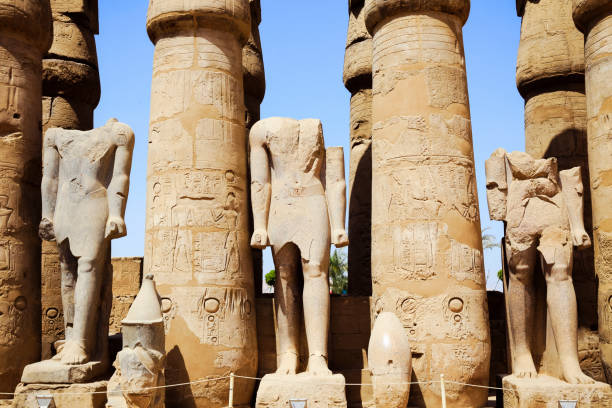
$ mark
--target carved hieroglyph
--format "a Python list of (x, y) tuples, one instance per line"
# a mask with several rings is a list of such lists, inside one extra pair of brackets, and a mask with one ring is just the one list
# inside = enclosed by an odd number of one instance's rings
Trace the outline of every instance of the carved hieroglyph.
[[(469, 15), (469, 1), (436, 0), (432, 1), (385, 1), (367, 0), (365, 4), (365, 24), (373, 35), (372, 168), (373, 175), (372, 214), (372, 269), (374, 313), (389, 311), (397, 314), (408, 333), (413, 353), (413, 372), (420, 381), (437, 380), (442, 373), (448, 380), (479, 385), (488, 385), (490, 345), (479, 214), (474, 167), (470, 116), (462, 36), (462, 27)], [(487, 390), (451, 384), (447, 389), (449, 405), (454, 407), (481, 406), (486, 402)], [(411, 404), (422, 406), (439, 406), (440, 398), (438, 385), (420, 385), (411, 390)]]
[[(251, 33), (249, 0), (150, 0), (147, 29), (155, 48), (152, 87), (147, 184), (147, 211), (144, 274), (155, 274), (165, 319), (168, 383), (179, 383), (229, 375), (231, 371), (239, 375), (252, 376), (256, 374), (257, 356), (251, 251), (249, 245), (249, 221), (247, 179), (247, 152), (242, 58), (243, 48)], [(166, 402), (170, 408), (189, 405), (210, 408), (228, 405), (227, 380), (201, 382), (188, 387), (178, 387), (168, 390)], [(250, 403), (254, 382), (237, 378), (233, 404), (244, 405)]]
[(134, 133), (129, 126), (112, 119), (103, 127), (89, 131), (69, 130), (54, 128), (47, 130), (44, 137), (42, 192), (42, 218), (39, 229), (40, 237), (48, 241), (56, 241), (59, 251), (62, 299), (64, 318), (65, 341), (58, 349), (58, 354), (51, 359), (26, 366), (21, 382), (46, 384), (87, 382), (103, 374), (108, 367), (108, 328), (112, 299), (112, 267), (110, 263), (110, 240), (125, 236), (127, 232), (124, 219), (129, 189), (129, 180), (134, 142)]
[(585, 35), (585, 55), (588, 153), (591, 190), (592, 197), (593, 235), (595, 259), (595, 269), (599, 283), (598, 301), (600, 346), (602, 359), (608, 382), (612, 382), (612, 162), (610, 158), (612, 154), (612, 144), (609, 140), (612, 136), (612, 83), (610, 79), (612, 75), (612, 3), (607, 0), (573, 0), (573, 17), (576, 25)]
[[(343, 149), (339, 147), (325, 149), (321, 121), (314, 119), (297, 120), (286, 118), (268, 118), (256, 123), (251, 130), (249, 138), (251, 166), (251, 189), (254, 229), (251, 245), (259, 250), (271, 245), (277, 276), (275, 291), (275, 307), (277, 330), (277, 350), (278, 368), (275, 375), (265, 375), (257, 394), (257, 407), (281, 408), (287, 405), (293, 391), (309, 401), (308, 405), (317, 406), (319, 384), (328, 380), (337, 386), (330, 388), (330, 401), (339, 401), (339, 407), (346, 406), (343, 375), (333, 375), (328, 368), (328, 345), (330, 302), (328, 269), (330, 243), (342, 248), (348, 244), (348, 237), (345, 230), (346, 190)], [(296, 377), (299, 362), (301, 314), (302, 308), (308, 348), (307, 372)], [(299, 277), (300, 269), (303, 274), (303, 291), (300, 297)], [(277, 381), (287, 381), (287, 386), (277, 387)]]
[[(100, 98), (100, 84), (94, 35), (98, 32), (97, 0), (51, 0), (51, 7), (53, 15), (53, 43), (43, 62), (43, 134), (48, 128), (57, 127), (66, 129), (87, 130), (93, 128), (93, 112)], [(55, 342), (64, 338), (63, 311), (61, 300), (59, 257), (56, 242), (42, 241), (41, 276), (42, 330), (42, 359), (48, 359), (53, 355)]]
[(365, 26), (364, 1), (349, 0), (349, 20), (344, 65), (344, 84), (351, 94), (350, 119), (350, 133), (351, 143), (349, 181), (349, 236), (351, 243), (348, 252), (349, 273), (348, 292), (352, 295), (371, 295), (371, 219), (372, 185), (372, 157), (371, 144), (372, 128), (371, 124), (372, 110), (372, 39)]
[[(572, 265), (573, 247), (586, 248), (592, 244), (584, 228), (583, 215), (583, 188), (579, 166), (558, 172), (556, 158), (534, 159), (528, 153), (516, 152), (508, 154), (502, 149), (497, 149), (486, 162), (487, 182), (491, 218), (506, 222), (506, 254), (509, 273), (507, 296), (513, 374), (519, 378), (535, 378), (539, 374), (534, 362), (534, 344), (538, 334), (547, 330), (546, 324), (537, 325), (535, 321), (537, 298), (534, 281), (536, 264), (540, 263), (546, 283), (546, 302), (553, 339), (551, 343), (557, 350), (562, 379), (571, 384), (593, 384), (594, 380), (583, 373), (579, 364), (577, 343), (578, 321), (576, 299), (572, 278)], [(541, 373), (551, 374), (545, 366)]]
[[(587, 146), (586, 139), (586, 100), (584, 90), (584, 36), (575, 27), (572, 17), (572, 0), (544, 0), (540, 1), (524, 0), (518, 3), (518, 14), (522, 17), (521, 40), (519, 47), (517, 69), (517, 85), (520, 93), (525, 99), (525, 135), (526, 152), (535, 158), (557, 157), (559, 170), (581, 167), (583, 180), (588, 180)], [(604, 378), (597, 342), (593, 343), (593, 339), (597, 338), (597, 286), (593, 263), (593, 249), (589, 248), (574, 254), (573, 279), (577, 295), (579, 315), (579, 346), (581, 366), (586, 373), (600, 381)], [(584, 217), (586, 232), (592, 232), (590, 189), (587, 182), (584, 189)], [(537, 354), (553, 354), (553, 349), (533, 351)], [(549, 366), (544, 371), (560, 371), (559, 367)], [(546, 356), (542, 361), (543, 366), (552, 360)], [(536, 279), (543, 281), (542, 275), (538, 273)], [(536, 287), (544, 288), (542, 281)], [(537, 307), (545, 309), (545, 303)], [(559, 359), (555, 356), (551, 356), (555, 360)]]
[(37, 226), (40, 219), (40, 176), (42, 139), (40, 130), (42, 83), (41, 79), (42, 57), (51, 44), (51, 14), (48, 0), (0, 0), (0, 363), (0, 392), (13, 392), (25, 365), (40, 360), (40, 241), (37, 236)]
[[(262, 20), (261, 11), (261, 0), (249, 0), (251, 15), (251, 33), (247, 44), (243, 47), (242, 54), (242, 58), (243, 74), (246, 115), (246, 124), (247, 136), (249, 130), (256, 122), (260, 120), (260, 106), (265, 95), (265, 86), (266, 88), (264, 65), (262, 49), (259, 31), (259, 26)], [(261, 250), (251, 248), (253, 260), (254, 288), (256, 296), (261, 294), (263, 277), (262, 271), (263, 263)], [(250, 232), (252, 232), (252, 222), (250, 226)]]
[(163, 319), (159, 295), (156, 290), (152, 275), (147, 275), (144, 280), (140, 290), (126, 317), (122, 322), (123, 348), (118, 354), (114, 364), (115, 372), (109, 382), (107, 408), (164, 408), (165, 390), (164, 368), (165, 364), (165, 340)]

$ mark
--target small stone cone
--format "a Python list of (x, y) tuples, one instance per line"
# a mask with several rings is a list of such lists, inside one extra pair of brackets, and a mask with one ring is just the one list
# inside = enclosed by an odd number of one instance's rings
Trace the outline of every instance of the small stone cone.
[(153, 279), (153, 275), (148, 274), (144, 279), (139, 292), (128, 312), (127, 316), (122, 322), (123, 325), (147, 324), (162, 323), (162, 316), (160, 298)]

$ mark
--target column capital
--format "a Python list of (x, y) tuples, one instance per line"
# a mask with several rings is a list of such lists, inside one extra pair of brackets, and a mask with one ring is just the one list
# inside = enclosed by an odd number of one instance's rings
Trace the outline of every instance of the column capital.
[(378, 24), (390, 17), (397, 14), (411, 12), (415, 13), (434, 12), (440, 12), (455, 15), (459, 18), (464, 25), (468, 18), (470, 10), (470, 0), (365, 0), (365, 17), (366, 25), (370, 33), (373, 34)]
[(18, 36), (22, 41), (27, 42), (35, 46), (43, 53), (47, 52), (51, 45), (52, 37), (52, 20), (49, 0), (0, 0), (0, 35)]
[(573, 18), (577, 28), (584, 33), (586, 33), (592, 25), (604, 17), (612, 13), (612, 2), (609, 0), (573, 0)]
[(167, 35), (182, 32), (190, 32), (198, 28), (213, 27), (221, 31), (235, 33), (242, 45), (246, 44), (251, 32), (251, 25), (250, 4), (249, 0), (150, 0), (147, 18), (147, 32), (152, 42), (156, 43), (158, 39)]

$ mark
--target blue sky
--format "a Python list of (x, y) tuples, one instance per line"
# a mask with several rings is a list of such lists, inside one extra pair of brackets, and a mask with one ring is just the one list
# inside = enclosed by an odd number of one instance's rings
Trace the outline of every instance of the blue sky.
[[(341, 82), (348, 16), (348, 0), (262, 0), (262, 23), (260, 27), (266, 72), (267, 88), (261, 117), (280, 116), (299, 118), (318, 118), (322, 120), (327, 146), (343, 146), (348, 160), (349, 144), (349, 94)], [(128, 237), (113, 242), (113, 256), (143, 256), (144, 246), (147, 146), (153, 47), (146, 34), (146, 15), (148, 0), (101, 0), (100, 5), (100, 35), (96, 38), (103, 96), (95, 113), (95, 126), (102, 126), (111, 116), (131, 125), (137, 134), (126, 220), (128, 228)], [(516, 16), (514, 0), (472, 0), (471, 15), (464, 29), (464, 38), (473, 130), (473, 136), (482, 226), (491, 228), (486, 232), (502, 237), (501, 222), (489, 222), (485, 192), (484, 161), (498, 146), (509, 150), (524, 150), (523, 100), (515, 88), (515, 70), (521, 20)], [(485, 252), (485, 268), (490, 275), (489, 288), (496, 285), (496, 272), (500, 267), (500, 253), (496, 249)], [(264, 271), (274, 268), (268, 252), (264, 262)]]

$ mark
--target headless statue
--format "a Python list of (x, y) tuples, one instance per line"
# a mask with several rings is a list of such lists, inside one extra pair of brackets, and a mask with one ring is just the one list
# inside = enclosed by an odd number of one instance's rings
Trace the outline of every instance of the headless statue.
[(60, 255), (62, 304), (64, 312), (65, 342), (53, 359), (67, 365), (79, 365), (90, 361), (96, 349), (99, 306), (102, 300), (102, 285), (106, 277), (110, 240), (125, 236), (127, 232), (124, 220), (134, 142), (134, 134), (130, 127), (111, 119), (105, 126), (89, 131), (66, 130), (57, 128), (47, 130), (44, 139), (44, 149), (42, 191), (42, 219), (39, 230), (41, 238), (51, 241), (56, 239)]
[(344, 227), (346, 202), (343, 152), (341, 148), (332, 148), (325, 150), (321, 122), (312, 118), (299, 121), (286, 118), (269, 118), (261, 121), (254, 125), (250, 132), (252, 195), (254, 231), (250, 246), (260, 249), (271, 246), (276, 270), (275, 299), (278, 329), (278, 340), (279, 374), (296, 374), (298, 363), (300, 312), (297, 275), (300, 261), (304, 279), (303, 298), (304, 319), (309, 352), (307, 372), (314, 375), (331, 375), (327, 365), (327, 345), (330, 307), (328, 271), (330, 242), (339, 247), (348, 245), (348, 237)]
[(579, 167), (558, 172), (556, 158), (534, 160), (530, 155), (520, 152), (507, 153), (499, 148), (486, 163), (487, 193), (491, 219), (506, 221), (506, 251), (509, 270), (508, 298), (510, 326), (513, 343), (513, 374), (521, 378), (535, 378), (537, 374), (530, 345), (533, 335), (536, 301), (534, 282), (534, 271), (537, 261), (541, 262), (547, 289), (546, 300), (556, 346), (565, 380), (572, 384), (591, 384), (595, 381), (584, 374), (579, 365), (577, 341), (577, 304), (572, 278), (573, 245), (581, 249), (592, 245), (583, 223), (583, 187)]

